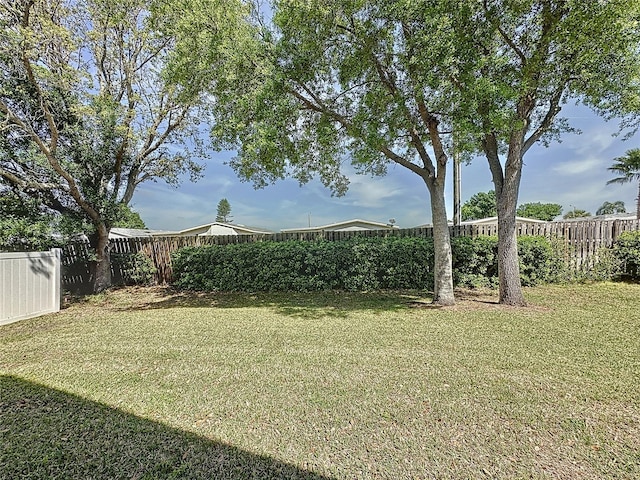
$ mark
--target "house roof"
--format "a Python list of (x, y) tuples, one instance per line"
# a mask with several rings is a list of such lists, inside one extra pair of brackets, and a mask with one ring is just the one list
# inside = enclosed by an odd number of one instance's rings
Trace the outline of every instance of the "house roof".
[[(462, 222), (461, 225), (475, 225), (490, 224), (497, 223), (498, 219), (497, 215), (492, 217), (490, 217), (465, 221)], [(516, 223), (548, 223), (542, 220), (524, 217), (516, 216)]]
[(273, 232), (267, 230), (235, 224), (220, 222), (214, 222), (188, 228), (174, 233), (177, 235), (183, 236), (192, 235), (226, 235), (261, 234), (269, 234)]
[(611, 214), (597, 215), (582, 217), (571, 218), (558, 220), (560, 222), (565, 222), (588, 221), (602, 221), (625, 220), (636, 220), (636, 213), (617, 213), (615, 214)]
[(353, 219), (319, 226), (285, 229), (281, 230), (282, 233), (298, 233), (324, 231), (352, 231), (375, 230), (380, 230), (397, 229), (397, 226), (384, 223), (358, 219)]
[(175, 232), (161, 230), (141, 229), (121, 228), (115, 227), (110, 229), (109, 238), (130, 238), (151, 237), (156, 236), (171, 235)]
[[(471, 220), (461, 222), (461, 225), (486, 225), (497, 224), (498, 217), (496, 216), (479, 219)], [(524, 217), (516, 216), (516, 223), (548, 223), (542, 220)], [(434, 224), (424, 224), (412, 228), (432, 228)], [(453, 226), (453, 221), (448, 221), (448, 226)]]

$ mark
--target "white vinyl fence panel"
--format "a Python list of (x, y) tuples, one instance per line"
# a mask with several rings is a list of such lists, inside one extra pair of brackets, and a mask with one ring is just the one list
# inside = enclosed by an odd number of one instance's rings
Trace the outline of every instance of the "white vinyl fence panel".
[(20, 320), (58, 311), (60, 310), (61, 286), (61, 249), (53, 249), (48, 252), (28, 252), (0, 253), (0, 326)]

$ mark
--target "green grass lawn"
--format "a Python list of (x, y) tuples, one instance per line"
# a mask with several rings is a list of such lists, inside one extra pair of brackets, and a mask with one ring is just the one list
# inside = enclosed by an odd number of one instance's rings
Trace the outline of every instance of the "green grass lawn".
[(454, 308), (433, 308), (417, 293), (350, 294), (264, 294), (186, 295), (159, 288), (118, 290), (71, 304), (60, 313), (0, 327), (0, 479), (61, 478), (195, 478), (315, 478), (462, 479), (491, 478), (640, 479), (640, 285), (604, 283), (589, 285), (547, 286), (526, 290), (530, 307), (519, 309), (497, 306), (495, 293), (462, 292), (462, 300)]

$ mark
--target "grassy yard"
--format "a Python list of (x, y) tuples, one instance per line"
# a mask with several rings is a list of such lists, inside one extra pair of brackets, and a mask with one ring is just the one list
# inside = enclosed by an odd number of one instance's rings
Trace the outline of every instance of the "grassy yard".
[(249, 295), (185, 295), (158, 288), (118, 290), (71, 304), (60, 313), (0, 327), (0, 479), (298, 478), (311, 479), (373, 478), (400, 479), (418, 478), (459, 479), (495, 478), (640, 479), (640, 285), (604, 283), (591, 285), (549, 286), (526, 290), (530, 308), (516, 309), (496, 305), (494, 294), (462, 292), (462, 300), (454, 308), (433, 308), (418, 293)]

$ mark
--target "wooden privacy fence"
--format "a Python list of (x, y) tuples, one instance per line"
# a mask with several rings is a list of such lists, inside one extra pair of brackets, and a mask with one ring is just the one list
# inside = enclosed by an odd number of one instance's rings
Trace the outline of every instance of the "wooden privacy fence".
[[(357, 236), (375, 238), (400, 237), (433, 237), (433, 227), (422, 228), (354, 231), (334, 231), (217, 236), (149, 237), (122, 239), (113, 239), (110, 243), (112, 255), (142, 253), (151, 260), (155, 268), (155, 282), (162, 284), (171, 282), (172, 277), (171, 254), (181, 248), (185, 247), (209, 245), (222, 245), (271, 241), (279, 242), (296, 240), (301, 241), (341, 241)], [(584, 268), (596, 259), (597, 250), (602, 247), (610, 247), (622, 232), (640, 230), (640, 220), (616, 220), (606, 221), (556, 222), (517, 225), (517, 236), (541, 236), (558, 240), (558, 246), (566, 252), (568, 264), (575, 269)], [(87, 243), (73, 243), (63, 248), (64, 282), (66, 287), (87, 281), (90, 271), (88, 259), (90, 253)], [(467, 225), (450, 227), (450, 235), (472, 237), (484, 235), (497, 236), (497, 225), (493, 225)], [(112, 271), (115, 285), (122, 281), (126, 275), (123, 265), (112, 261)]]

